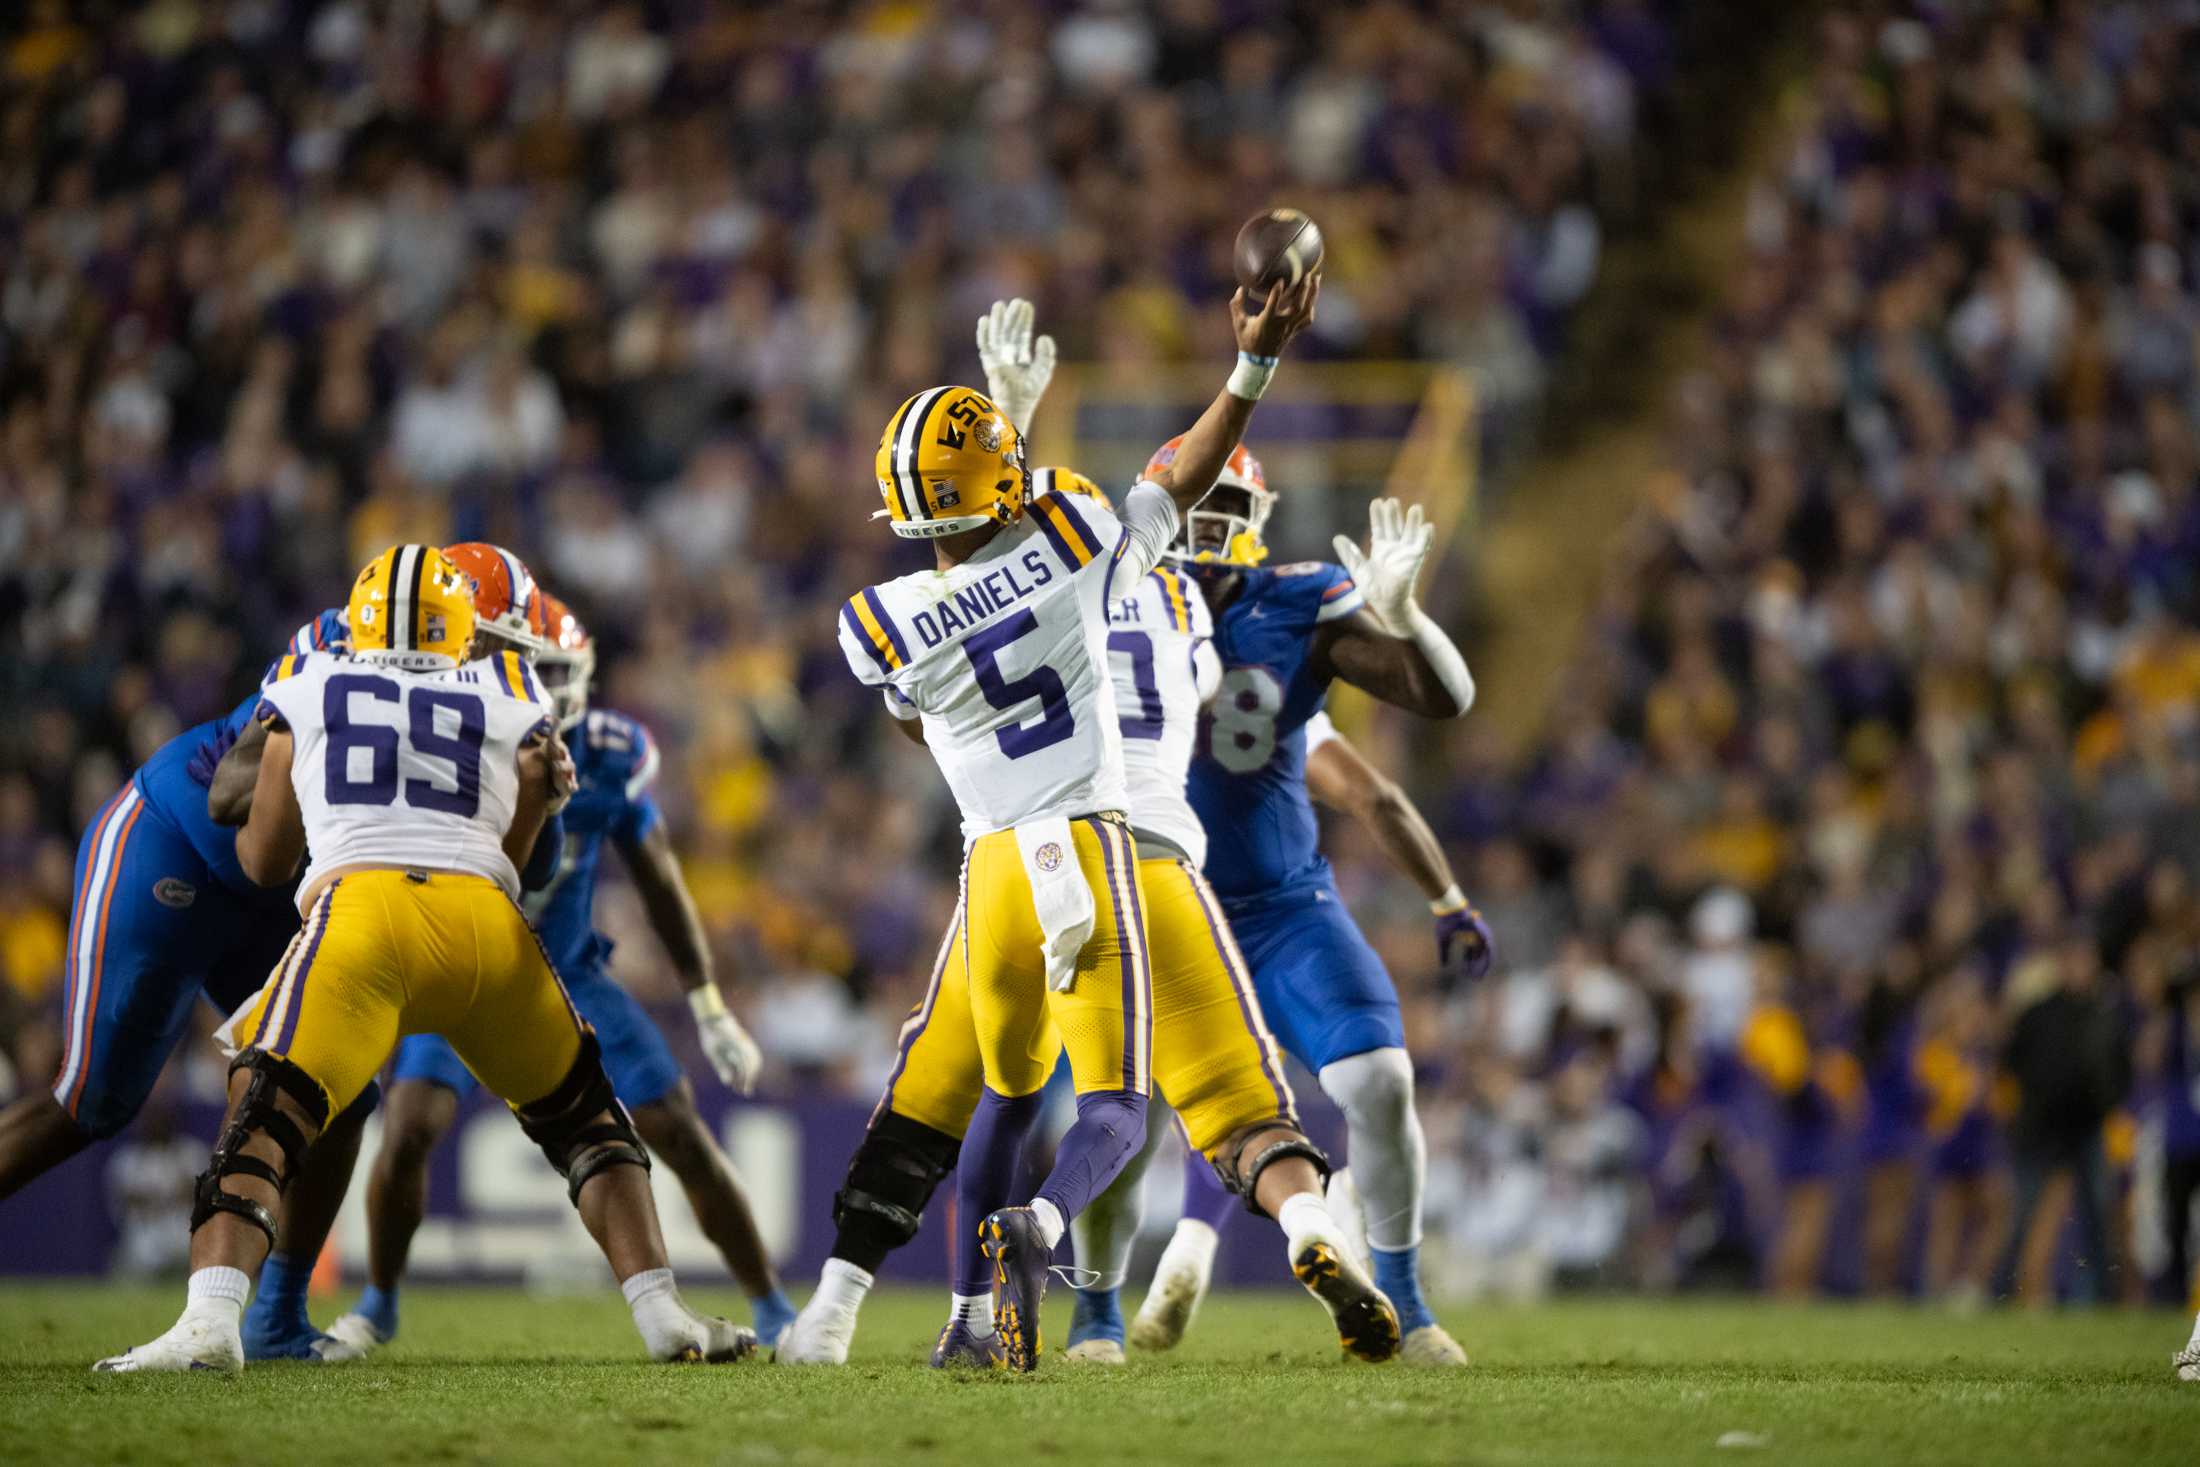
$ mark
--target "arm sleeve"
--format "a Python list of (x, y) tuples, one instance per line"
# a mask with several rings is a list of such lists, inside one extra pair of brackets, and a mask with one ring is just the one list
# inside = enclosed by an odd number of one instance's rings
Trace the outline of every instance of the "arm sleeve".
[(629, 844), (638, 843), (663, 822), (662, 809), (649, 794), (644, 793), (629, 799), (621, 811), (616, 834), (621, 841)]
[(522, 889), (526, 891), (539, 890), (548, 884), (556, 872), (564, 842), (563, 816), (561, 812), (549, 817), (541, 828), (527, 862), (520, 875)]
[(897, 719), (906, 722), (920, 718), (920, 713), (911, 700), (893, 685), (887, 684), (883, 689), (883, 699), (888, 712)]
[(1338, 566), (1325, 566), (1314, 617), (1317, 625), (1351, 615), (1365, 605), (1364, 596), (1348, 573)]
[(1131, 489), (1124, 501), (1119, 517), (1128, 541), (1116, 573), (1132, 579), (1146, 575), (1159, 564), (1163, 553), (1175, 537), (1181, 523), (1175, 501), (1158, 485), (1142, 480)]

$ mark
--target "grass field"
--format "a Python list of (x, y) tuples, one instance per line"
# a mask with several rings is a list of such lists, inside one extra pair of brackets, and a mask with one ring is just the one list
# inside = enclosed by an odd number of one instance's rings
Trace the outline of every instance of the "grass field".
[[(0, 1284), (0, 1462), (57, 1463), (705, 1463), (950, 1462), (1263, 1463), (1927, 1462), (2181, 1464), (2200, 1463), (2200, 1388), (2175, 1383), (2166, 1365), (2187, 1324), (2171, 1314), (1955, 1317), (1879, 1306), (1789, 1308), (1754, 1302), (1588, 1302), (1450, 1313), (1478, 1363), (1466, 1373), (1349, 1365), (1329, 1350), (1313, 1307), (1296, 1295), (1231, 1295), (1212, 1300), (1183, 1349), (1115, 1372), (1073, 1367), (1052, 1355), (1038, 1376), (935, 1374), (922, 1366), (941, 1303), (930, 1291), (874, 1296), (853, 1365), (841, 1371), (771, 1367), (666, 1368), (634, 1363), (635, 1341), (617, 1296), (536, 1300), (513, 1291), (414, 1290), (407, 1296), (404, 1337), (378, 1360), (354, 1367), (259, 1366), (235, 1380), (203, 1376), (94, 1377), (91, 1360), (154, 1335), (172, 1320), (181, 1290)], [(1060, 1340), (1068, 1309), (1049, 1304), (1048, 1340)], [(698, 1290), (696, 1303), (727, 1310), (734, 1300)], [(1749, 1433), (1747, 1445), (1719, 1447), (1726, 1433)]]

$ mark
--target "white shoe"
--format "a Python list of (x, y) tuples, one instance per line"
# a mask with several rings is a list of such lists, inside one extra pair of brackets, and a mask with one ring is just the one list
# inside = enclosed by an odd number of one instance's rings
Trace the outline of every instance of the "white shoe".
[(1349, 1168), (1342, 1168), (1332, 1173), (1326, 1188), (1325, 1204), (1349, 1253), (1361, 1271), (1372, 1274), (1372, 1262), (1368, 1247), (1363, 1203)]
[(1123, 1346), (1110, 1338), (1092, 1338), (1069, 1347), (1065, 1352), (1065, 1358), (1074, 1363), (1123, 1367), (1127, 1362)]
[(858, 1312), (844, 1305), (825, 1302), (813, 1296), (782, 1333), (773, 1358), (779, 1364), (840, 1366), (846, 1364), (857, 1324)]
[(119, 1355), (98, 1361), (93, 1367), (94, 1371), (114, 1373), (210, 1371), (234, 1375), (244, 1368), (244, 1353), (239, 1324), (193, 1316), (188, 1312), (170, 1330), (154, 1340)]
[(352, 1363), (362, 1360), (387, 1342), (367, 1317), (355, 1311), (339, 1316), (325, 1332), (325, 1338), (316, 1342), (313, 1348), (323, 1363)]
[(1405, 1336), (1401, 1356), (1408, 1364), (1437, 1367), (1465, 1367), (1471, 1362), (1461, 1345), (1439, 1325), (1431, 1324), (1413, 1330)]
[(757, 1343), (753, 1330), (718, 1317), (700, 1315), (681, 1307), (685, 1318), (668, 1328), (653, 1328), (645, 1333), (645, 1343), (654, 1359), (664, 1363), (719, 1363), (742, 1360), (756, 1353)]
[[(1188, 1220), (1182, 1223), (1161, 1256), (1152, 1284), (1127, 1332), (1130, 1344), (1142, 1350), (1165, 1351), (1180, 1343), (1211, 1284), (1215, 1247), (1212, 1230)], [(1188, 1239), (1187, 1230), (1196, 1226), (1206, 1237), (1202, 1240)]]
[(2174, 1357), (2172, 1361), (2178, 1380), (2188, 1383), (2200, 1384), (2200, 1343), (2194, 1343), (2187, 1346)]

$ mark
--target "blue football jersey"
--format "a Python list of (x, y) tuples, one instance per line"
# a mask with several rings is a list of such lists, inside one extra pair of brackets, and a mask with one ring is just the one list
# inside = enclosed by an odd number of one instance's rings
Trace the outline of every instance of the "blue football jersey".
[[(189, 728), (162, 746), (132, 777), (148, 808), (183, 836), (224, 886), (240, 894), (258, 896), (268, 892), (244, 875), (235, 855), (235, 829), (214, 824), (207, 811), (207, 795), (214, 765), (250, 722), (262, 699), (256, 689), (224, 717)], [(331, 608), (300, 629), (287, 645), (285, 657), (313, 650), (340, 650), (349, 645), (343, 610)], [(273, 677), (285, 659), (278, 658), (266, 675)]]
[(543, 887), (526, 895), (525, 909), (558, 972), (576, 977), (603, 967), (613, 944), (593, 929), (593, 900), (605, 840), (638, 841), (661, 821), (661, 813), (648, 792), (659, 771), (659, 755), (654, 742), (640, 722), (610, 710), (594, 709), (566, 737), (578, 774), (578, 787), (562, 813), (564, 838), (552, 875)]
[(1215, 616), (1214, 646), (1224, 669), (1219, 689), (1202, 714), (1186, 791), (1209, 839), (1205, 875), (1225, 902), (1258, 896), (1326, 877), (1328, 865), (1318, 848), (1318, 823), (1305, 787), (1306, 722), (1325, 702), (1328, 683), (1309, 666), (1315, 628), (1360, 609), (1363, 597), (1345, 571), (1331, 563), (1306, 562), (1269, 568), (1230, 568), (1244, 579), (1234, 599)]

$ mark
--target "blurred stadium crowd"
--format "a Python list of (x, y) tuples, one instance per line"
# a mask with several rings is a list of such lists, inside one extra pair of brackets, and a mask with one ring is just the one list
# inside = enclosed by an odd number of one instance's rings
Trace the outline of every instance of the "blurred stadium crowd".
[[(73, 841), (96, 804), (162, 739), (240, 697), (280, 641), (391, 540), (489, 538), (520, 549), (605, 645), (602, 698), (650, 723), (668, 754), (661, 795), (740, 1004), (787, 1087), (871, 1095), (951, 903), (952, 807), (924, 755), (891, 738), (832, 647), (832, 607), (911, 554), (869, 525), (872, 435), (914, 385), (976, 375), (969, 325), (995, 296), (1029, 294), (1071, 361), (1220, 360), (1232, 225), (1282, 195), (1321, 218), (1331, 253), (1315, 356), (1437, 359), (1469, 368), (1492, 422), (1528, 422), (1687, 68), (1673, 3), (1533, 0), (1325, 7), (1254, 3), (747, 5), (728, 0), (174, 0), (92, 6), (33, 0), (0, 49), (0, 697), (0, 1046), (22, 1084), (50, 1072)], [(1378, 723), (1499, 935), (1501, 977), (1468, 991), (1430, 975), (1420, 903), (1354, 830), (1334, 831), (1340, 880), (1408, 990), (1435, 1154), (1432, 1225), (1462, 1285), (1529, 1291), (1562, 1281), (1906, 1288), (1970, 1298), (2014, 1281), (2094, 1297), (2184, 1275), (2169, 1196), (2200, 1184), (2200, 920), (2195, 323), (2200, 320), (2200, 30), (2178, 8), (1834, 5), (1750, 204), (1748, 240), (1700, 370), (1678, 386), (1670, 467), (1643, 497), (1594, 631), (1535, 747)], [(599, 911), (639, 992), (672, 996), (626, 894), (607, 888)], [(2053, 1246), (2065, 1213), (2079, 1220), (2081, 1267)]]

